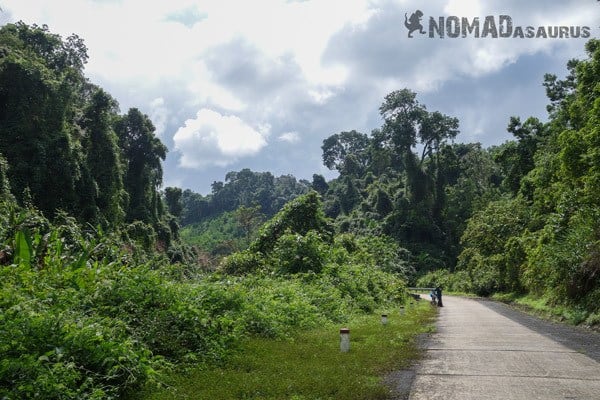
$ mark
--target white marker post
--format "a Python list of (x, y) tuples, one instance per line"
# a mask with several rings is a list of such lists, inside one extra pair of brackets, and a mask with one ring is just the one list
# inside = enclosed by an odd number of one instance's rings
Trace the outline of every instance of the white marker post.
[(405, 306), (400, 306), (400, 307), (399, 311), (400, 315), (404, 315), (405, 313)]
[(340, 331), (340, 351), (343, 352), (348, 352), (350, 348), (350, 338), (349, 336), (350, 332), (349, 328), (341, 328)]
[(381, 317), (381, 322), (383, 326), (387, 325), (388, 321), (388, 315), (386, 314), (382, 314)]

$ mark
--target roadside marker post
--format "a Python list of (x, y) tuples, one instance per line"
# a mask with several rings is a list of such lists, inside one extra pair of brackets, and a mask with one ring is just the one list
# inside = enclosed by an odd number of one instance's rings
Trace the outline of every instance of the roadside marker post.
[(345, 353), (349, 351), (350, 349), (350, 332), (349, 328), (341, 328), (340, 331), (340, 351)]

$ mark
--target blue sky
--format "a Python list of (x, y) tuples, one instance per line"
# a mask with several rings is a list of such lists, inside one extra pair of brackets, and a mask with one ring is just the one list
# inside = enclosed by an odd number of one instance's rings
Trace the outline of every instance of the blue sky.
[(85, 40), (90, 58), (85, 71), (90, 80), (106, 89), (119, 101), (122, 113), (135, 106), (152, 118), (160, 138), (170, 148), (164, 167), (164, 184), (207, 193), (213, 180), (224, 180), (226, 172), (246, 168), (311, 179), (313, 172), (335, 177), (322, 165), (320, 147), (324, 138), (341, 131), (354, 129), (367, 133), (381, 125), (378, 109), (386, 93), (407, 87), (417, 92), (419, 101), (428, 107), (459, 118), (462, 127), (457, 142), (482, 142), (486, 147), (511, 139), (505, 128), (511, 115), (546, 117), (546, 102), (542, 81), (546, 71), (563, 77), (567, 60), (584, 57), (585, 38), (443, 38), (428, 38), (415, 32), (409, 40), (403, 19), (419, 9), (424, 13), (422, 23), (427, 31), (429, 17), (452, 16), (483, 19), (488, 15), (510, 15), (515, 26), (589, 26), (592, 38), (600, 35), (600, 3), (594, 0), (550, 0), (546, 1), (484, 0), (375, 1), (361, 0), (331, 1), (327, 0), (281, 1), (172, 0), (163, 2), (132, 0), (0, 0), (0, 23), (19, 21), (48, 25), (51, 31), (66, 36), (74, 32)]

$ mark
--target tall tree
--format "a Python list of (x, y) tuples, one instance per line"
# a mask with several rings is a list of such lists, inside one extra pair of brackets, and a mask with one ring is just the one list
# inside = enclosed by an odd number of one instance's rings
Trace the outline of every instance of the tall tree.
[(182, 197), (182, 193), (183, 193), (181, 188), (173, 187), (166, 187), (165, 190), (165, 199), (169, 213), (178, 218), (180, 217), (183, 209)]
[(123, 184), (123, 173), (117, 135), (113, 129), (113, 124), (118, 112), (118, 104), (110, 95), (100, 88), (95, 88), (89, 102), (84, 111), (82, 126), (86, 132), (85, 140), (86, 160), (86, 167), (95, 184), (95, 203), (102, 219), (113, 225), (121, 222), (124, 216), (123, 203), (125, 195)]
[(352, 131), (335, 134), (325, 139), (322, 146), (323, 158), (323, 162), (326, 167), (330, 169), (335, 169), (342, 172), (357, 174), (362, 174), (365, 170), (369, 162), (369, 137), (366, 135), (353, 130)]
[(82, 73), (83, 66), (87, 60), (86, 48), (77, 36), (71, 36), (64, 42), (60, 36), (50, 33), (47, 27), (29, 26), (21, 22), (16, 24), (8, 24), (0, 28), (0, 46), (5, 54), (0, 59), (0, 151), (6, 158), (10, 166), (9, 177), (14, 192), (19, 200), (23, 201), (23, 194), (27, 188), (35, 205), (48, 215), (53, 215), (58, 208), (73, 212), (78, 202), (77, 182), (81, 179), (81, 150), (74, 118), (81, 87), (85, 80)]
[(321, 195), (325, 194), (329, 188), (329, 186), (323, 176), (319, 174), (313, 174), (313, 179), (311, 184), (311, 188)]
[(507, 129), (516, 138), (516, 142), (510, 143), (503, 147), (496, 155), (495, 160), (502, 166), (505, 177), (504, 184), (515, 195), (520, 189), (522, 178), (530, 171), (534, 168), (534, 156), (538, 148), (546, 138), (548, 130), (537, 118), (530, 117), (523, 124), (520, 119), (521, 118), (512, 116)]
[(158, 195), (158, 189), (162, 182), (162, 169), (161, 160), (165, 159), (167, 150), (166, 146), (154, 134), (155, 128), (147, 115), (142, 114), (137, 108), (131, 108), (129, 112), (118, 120), (115, 127), (119, 140), (119, 144), (124, 156), (125, 170), (125, 188), (129, 197), (126, 212), (126, 221), (132, 221), (137, 220), (154, 223), (158, 221), (160, 212), (160, 199)]

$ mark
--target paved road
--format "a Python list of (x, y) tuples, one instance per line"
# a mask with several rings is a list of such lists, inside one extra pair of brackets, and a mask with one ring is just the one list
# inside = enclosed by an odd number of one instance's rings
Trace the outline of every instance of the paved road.
[(424, 359), (417, 368), (410, 394), (409, 400), (474, 400), (503, 399), (515, 400), (590, 399), (600, 400), (600, 363), (580, 352), (574, 350), (513, 320), (474, 300), (444, 296), (445, 307), (441, 308), (437, 324), (437, 331), (428, 342)]

